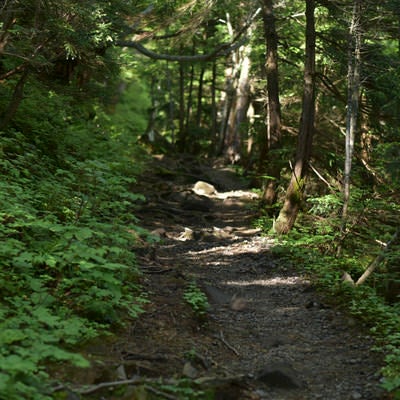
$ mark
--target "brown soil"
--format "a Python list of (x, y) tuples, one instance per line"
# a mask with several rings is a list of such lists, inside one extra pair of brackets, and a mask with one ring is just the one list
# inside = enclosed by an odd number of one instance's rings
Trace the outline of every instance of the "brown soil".
[[(149, 302), (145, 307), (146, 312), (115, 340), (94, 345), (89, 350), (94, 358), (103, 362), (81, 376), (79, 381), (94, 384), (109, 380), (145, 379), (147, 390), (134, 385), (121, 396), (110, 390), (93, 392), (93, 399), (146, 399), (155, 398), (186, 399), (196, 398), (194, 391), (185, 395), (163, 390), (150, 384), (160, 377), (166, 380), (187, 377), (196, 382), (200, 388), (211, 387), (210, 399), (260, 399), (288, 400), (313, 399), (334, 400), (383, 399), (383, 393), (379, 386), (380, 359), (370, 351), (372, 340), (360, 323), (328, 305), (299, 271), (274, 259), (270, 251), (275, 242), (252, 227), (257, 201), (230, 169), (206, 166), (198, 162), (185, 162), (158, 158), (150, 165), (146, 176), (135, 190), (145, 194), (147, 199), (136, 213), (141, 225), (160, 237), (161, 241), (153, 244), (143, 244), (135, 249), (139, 266), (143, 273), (142, 284), (149, 294)], [(193, 281), (206, 294), (210, 306), (205, 315), (199, 315), (182, 299)], [(192, 192), (193, 185), (198, 179), (212, 183), (219, 192), (206, 196), (198, 196)]]

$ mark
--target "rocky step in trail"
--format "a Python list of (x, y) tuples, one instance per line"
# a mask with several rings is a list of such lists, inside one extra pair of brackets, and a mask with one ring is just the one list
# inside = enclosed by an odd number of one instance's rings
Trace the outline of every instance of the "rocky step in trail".
[[(149, 169), (145, 184), (139, 191), (144, 192), (148, 199), (137, 212), (141, 224), (162, 239), (159, 243), (144, 245), (136, 250), (139, 265), (144, 274), (143, 282), (151, 301), (146, 307), (146, 311), (113, 346), (111, 359), (118, 360), (119, 370), (125, 378), (139, 377), (188, 378), (194, 380), (202, 387), (213, 387), (215, 399), (334, 400), (383, 399), (383, 393), (379, 386), (380, 359), (370, 351), (372, 340), (357, 322), (325, 304), (301, 272), (275, 261), (270, 251), (275, 242), (252, 227), (257, 199), (230, 169), (207, 167), (199, 163), (177, 164), (176, 160), (158, 159)], [(183, 299), (185, 292), (202, 306), (201, 293), (206, 293), (209, 306), (206, 315), (197, 315)], [(159, 398), (186, 398), (171, 395)]]

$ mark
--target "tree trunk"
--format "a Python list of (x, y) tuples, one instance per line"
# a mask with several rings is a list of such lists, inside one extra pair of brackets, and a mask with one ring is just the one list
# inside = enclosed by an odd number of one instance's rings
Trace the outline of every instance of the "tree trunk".
[(8, 3), (5, 3), (0, 13), (0, 54), (3, 53), (8, 41), (10, 35), (10, 31), (13, 26), (16, 22), (15, 15), (15, 11), (12, 10), (14, 6), (11, 2), (8, 6), (8, 10), (6, 7)]
[(217, 133), (217, 112), (216, 93), (217, 71), (217, 66), (216, 62), (213, 62), (212, 72), (211, 91), (211, 135), (213, 142), (212, 153), (214, 153), (216, 148), (217, 148), (217, 140), (218, 142)]
[(8, 106), (2, 116), (0, 123), (0, 130), (4, 130), (9, 123), (13, 119), (24, 96), (24, 87), (28, 77), (29, 73), (29, 68), (30, 67), (26, 66), (22, 73), (22, 74), (16, 85), (12, 96)]
[(296, 220), (300, 207), (305, 186), (305, 180), (311, 153), (312, 141), (314, 130), (315, 108), (315, 42), (316, 38), (315, 29), (315, 19), (314, 15), (315, 7), (315, 0), (306, 0), (306, 49), (304, 75), (304, 84), (302, 104), (302, 113), (298, 140), (296, 152), (296, 158), (295, 163), (292, 169), (292, 176), (286, 194), (284, 204), (275, 223), (274, 229), (279, 234), (286, 234), (292, 229)]
[(171, 78), (172, 74), (168, 63), (167, 62), (166, 69), (166, 82), (168, 97), (169, 99), (168, 108), (167, 129), (169, 129), (171, 133), (172, 144), (173, 143), (175, 142), (175, 126), (174, 121), (175, 109), (175, 105), (174, 94), (173, 94)]
[[(232, 102), (234, 101), (235, 87), (234, 82), (237, 72), (235, 68), (237, 65), (237, 50), (236, 50), (230, 54), (226, 61), (227, 65), (225, 69), (225, 79), (224, 90), (221, 97), (222, 111), (222, 115), (220, 129), (219, 142), (217, 151), (217, 155), (221, 155), (225, 153), (225, 147), (227, 132), (228, 127), (230, 118), (230, 112), (232, 108)], [(226, 12), (226, 24), (228, 33), (231, 38), (235, 37), (234, 36), (233, 28), (230, 19), (230, 14)]]
[[(250, 80), (249, 76), (251, 64), (250, 56), (251, 50), (250, 44), (246, 44), (240, 48), (236, 58), (236, 64), (233, 69), (237, 71), (235, 82), (235, 86), (231, 106), (230, 116), (228, 120), (228, 124), (225, 139), (224, 153), (227, 159), (228, 159), (233, 163), (240, 161), (242, 150), (241, 127), (246, 118), (246, 115), (249, 104), (250, 90)], [(249, 35), (251, 31), (249, 28)]]
[[(267, 117), (267, 133), (261, 141), (260, 157), (259, 162), (259, 170), (262, 174), (266, 169), (266, 164), (269, 151), (279, 147), (281, 140), (281, 112), (279, 96), (279, 85), (278, 62), (278, 39), (275, 24), (275, 19), (273, 9), (273, 0), (264, 0), (262, 9), (263, 13), (264, 31), (267, 52), (266, 57), (267, 95), (266, 113)], [(274, 204), (276, 200), (276, 184), (280, 177), (280, 166), (272, 162), (268, 166), (268, 175), (273, 177), (266, 182), (263, 198), (264, 205), (270, 206)]]
[(179, 152), (184, 152), (186, 149), (187, 136), (187, 132), (185, 128), (185, 81), (184, 70), (184, 66), (181, 62), (179, 65), (179, 136), (177, 146)]
[(245, 121), (249, 105), (250, 91), (250, 81), (249, 77), (251, 62), (249, 55), (251, 51), (251, 46), (246, 46), (241, 64), (240, 75), (236, 92), (236, 97), (235, 108), (233, 112), (234, 119), (233, 120), (231, 143), (229, 153), (231, 162), (237, 162), (241, 158), (242, 148), (242, 142), (241, 131), (242, 126)]
[(348, 97), (347, 106), (346, 129), (345, 152), (344, 181), (343, 190), (344, 194), (342, 216), (342, 229), (345, 230), (348, 214), (350, 199), (351, 173), (352, 165), (352, 160), (354, 148), (355, 135), (357, 128), (359, 106), (360, 86), (361, 43), (361, 31), (360, 27), (361, 9), (362, 5), (360, 0), (355, 0), (354, 2), (352, 18), (349, 35), (348, 79)]
[(185, 128), (188, 133), (188, 130), (189, 132), (192, 113), (193, 99), (193, 93), (194, 73), (194, 67), (193, 63), (190, 69), (189, 85), (187, 98), (186, 113), (186, 117)]
[(159, 103), (156, 99), (156, 95), (158, 83), (157, 78), (153, 76), (151, 82), (150, 89), (151, 107), (149, 111), (149, 118), (147, 127), (145, 133), (149, 142), (152, 143), (155, 141), (156, 132), (156, 119), (159, 111), (158, 108)]
[(202, 108), (203, 88), (205, 70), (205, 67), (203, 63), (201, 66), (198, 85), (197, 102), (196, 124), (197, 127), (200, 127), (202, 120), (201, 121), (202, 112)]
[(232, 67), (229, 66), (225, 68), (225, 79), (224, 90), (221, 94), (221, 102), (220, 100), (222, 110), (221, 113), (221, 117), (219, 133), (219, 137), (217, 151), (216, 150), (217, 155), (222, 155), (224, 150), (224, 146), (229, 117), (234, 90), (233, 83), (233, 77), (232, 75), (233, 71)]

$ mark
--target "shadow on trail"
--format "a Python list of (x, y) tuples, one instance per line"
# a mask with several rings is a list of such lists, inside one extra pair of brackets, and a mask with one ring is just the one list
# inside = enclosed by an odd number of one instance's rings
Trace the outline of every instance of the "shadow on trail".
[[(252, 227), (255, 216), (254, 198), (244, 192), (237, 196), (232, 192), (226, 196), (221, 193), (213, 193), (208, 196), (199, 196), (191, 190), (192, 185), (163, 182), (160, 191), (155, 183), (139, 214), (140, 222), (161, 239), (160, 243), (137, 250), (139, 263), (145, 275), (148, 290), (154, 294), (152, 307), (134, 330), (133, 336), (141, 339), (142, 351), (154, 351), (168, 353), (169, 370), (163, 372), (214, 382), (220, 391), (219, 399), (279, 400), (324, 399), (337, 400), (380, 399), (382, 394), (378, 386), (379, 377), (376, 373), (380, 361), (370, 353), (371, 340), (357, 324), (350, 324), (346, 316), (324, 304), (311, 285), (299, 272), (275, 259), (271, 253), (273, 241)], [(192, 281), (206, 294), (210, 307), (205, 321), (196, 321), (189, 307), (182, 304), (182, 295)], [(197, 355), (197, 362), (184, 357), (188, 352)]]

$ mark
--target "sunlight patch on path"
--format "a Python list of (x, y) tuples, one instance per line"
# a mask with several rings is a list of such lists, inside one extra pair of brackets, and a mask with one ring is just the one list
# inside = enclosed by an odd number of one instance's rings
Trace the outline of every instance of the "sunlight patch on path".
[(244, 280), (236, 281), (228, 281), (222, 282), (229, 286), (243, 287), (244, 286), (271, 286), (286, 285), (284, 286), (302, 284), (307, 283), (302, 278), (296, 276), (292, 277), (276, 277), (269, 279)]
[(216, 253), (230, 256), (234, 254), (251, 253), (257, 253), (261, 251), (269, 250), (272, 246), (274, 244), (274, 240), (268, 238), (260, 237), (255, 237), (251, 240), (239, 241), (227, 245), (217, 246), (200, 250), (191, 250), (186, 253), (192, 255), (204, 255)]

